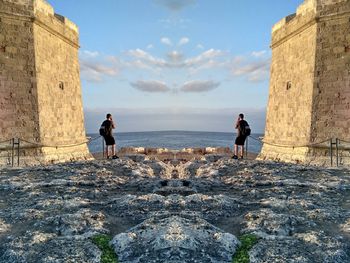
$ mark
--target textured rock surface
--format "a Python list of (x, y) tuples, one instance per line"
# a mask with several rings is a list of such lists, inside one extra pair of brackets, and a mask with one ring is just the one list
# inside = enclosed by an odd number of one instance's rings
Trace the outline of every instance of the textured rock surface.
[(147, 156), (139, 157), (135, 163), (132, 157), (119, 160), (82, 162), (31, 168), (0, 170), (0, 262), (99, 262), (101, 253), (89, 238), (96, 233), (104, 233), (114, 236), (113, 245), (122, 262), (229, 262), (236, 249), (237, 241), (235, 236), (247, 233), (254, 233), (260, 237), (259, 241), (250, 252), (251, 262), (350, 262), (350, 171), (346, 169), (330, 169), (297, 165), (254, 161), (239, 161), (222, 158), (218, 155), (200, 158), (187, 163), (163, 163)]
[(197, 217), (189, 216), (187, 217), (171, 216), (169, 217), (152, 217), (128, 232), (117, 235), (112, 242), (121, 262), (203, 262), (231, 262), (239, 242), (232, 234), (225, 233), (203, 220)]

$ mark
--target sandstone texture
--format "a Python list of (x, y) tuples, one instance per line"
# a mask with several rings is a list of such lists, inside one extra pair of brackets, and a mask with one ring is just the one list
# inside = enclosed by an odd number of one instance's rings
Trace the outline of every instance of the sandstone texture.
[(339, 148), (339, 157), (342, 164), (350, 165), (350, 33), (350, 0), (305, 0), (299, 7), (296, 13), (284, 18), (273, 27), (272, 34), (272, 55), (269, 99), (268, 103), (264, 144), (260, 157), (261, 159), (278, 160), (290, 162), (299, 162), (326, 165), (330, 165), (329, 150), (330, 139), (340, 139)]
[(212, 262), (229, 263), (240, 244), (236, 237), (248, 233), (257, 235), (259, 240), (249, 253), (251, 262), (350, 262), (350, 170), (256, 161), (236, 161), (222, 155), (213, 154), (182, 161), (174, 160), (161, 161), (155, 157), (138, 154), (115, 160), (101, 160), (62, 164), (40, 167), (0, 170), (0, 262), (100, 262), (101, 252), (91, 241), (90, 237), (96, 234), (108, 234), (114, 237), (111, 243), (121, 262)]
[(11, 138), (21, 138), (20, 164), (35, 164), (74, 160), (83, 160), (91, 157), (86, 144), (80, 79), (80, 69), (78, 56), (79, 42), (78, 27), (66, 18), (55, 13), (52, 7), (44, 0), (0, 0), (0, 135), (0, 165), (5, 165), (11, 162)]

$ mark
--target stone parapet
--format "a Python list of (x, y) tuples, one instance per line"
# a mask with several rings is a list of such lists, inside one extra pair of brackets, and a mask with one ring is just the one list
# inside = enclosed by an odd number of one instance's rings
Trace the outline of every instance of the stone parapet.
[(65, 17), (55, 13), (53, 8), (44, 0), (34, 0), (34, 23), (42, 27), (47, 30), (51, 33), (69, 43), (74, 46), (79, 47), (79, 41), (78, 28), (75, 24)]
[(279, 45), (294, 36), (302, 32), (308, 28), (316, 23), (316, 10), (307, 8), (301, 12), (303, 13), (298, 13), (285, 17), (274, 26), (272, 32), (272, 40), (271, 44), (272, 48)]
[(36, 17), (44, 14), (48, 17), (52, 18), (52, 22), (56, 24), (58, 21), (62, 24), (59, 26), (60, 25), (55, 25), (55, 30), (56, 28), (58, 32), (62, 31), (62, 29), (57, 27), (63, 26), (75, 32), (76, 33), (78, 33), (78, 28), (76, 24), (75, 24), (67, 18), (54, 12), (54, 8), (48, 3), (44, 0), (31, 0), (34, 1), (34, 14)]
[(54, 14), (54, 10), (52, 6), (47, 2), (44, 0), (33, 0), (34, 14), (37, 14), (35, 13), (40, 12), (46, 15), (51, 16), (49, 15), (53, 16)]
[(316, 23), (321, 19), (326, 19), (330, 16), (338, 16), (350, 12), (350, 2), (347, 0), (305, 0), (304, 3), (299, 6), (295, 14), (292, 14), (282, 19), (273, 26), (272, 31), (272, 41), (271, 45), (273, 47), (301, 32), (310, 26)]
[[(281, 29), (283, 30), (287, 30), (286, 26), (292, 27), (296, 27), (295, 26), (288, 24), (293, 21), (295, 25), (296, 20), (301, 20), (296, 23), (303, 24), (305, 24), (305, 20), (306, 21), (311, 18), (315, 17), (317, 10), (317, 1), (315, 0), (305, 0), (297, 9), (296, 13), (293, 14), (286, 17), (282, 19), (273, 26), (272, 31), (274, 33), (279, 30)], [(304, 19), (306, 15), (307, 19)], [(294, 29), (290, 29), (288, 30), (293, 30)]]
[(48, 30), (66, 39), (71, 42), (75, 45), (78, 45), (78, 29), (77, 25), (65, 17), (55, 13), (53, 7), (49, 3), (44, 0), (0, 0), (0, 15), (3, 16), (10, 16), (10, 17), (22, 20), (26, 18), (33, 20), (38, 24), (45, 27)]

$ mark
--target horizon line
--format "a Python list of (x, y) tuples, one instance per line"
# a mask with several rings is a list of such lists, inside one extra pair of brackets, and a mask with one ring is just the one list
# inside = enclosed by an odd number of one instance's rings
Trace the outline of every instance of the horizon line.
[[(125, 133), (147, 133), (164, 132), (191, 132), (214, 133), (236, 133), (236, 131), (207, 131), (189, 130), (148, 130), (144, 131), (125, 131), (119, 132), (115, 131), (112, 133), (120, 133), (118, 134)], [(98, 134), (98, 132), (86, 132), (86, 134)], [(264, 132), (254, 132), (251, 134), (264, 134)]]

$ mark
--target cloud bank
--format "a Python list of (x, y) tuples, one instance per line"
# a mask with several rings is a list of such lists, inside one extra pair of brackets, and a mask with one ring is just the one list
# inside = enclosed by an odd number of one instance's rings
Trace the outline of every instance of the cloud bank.
[[(218, 82), (198, 81), (193, 79), (203, 78), (205, 71), (212, 70), (219, 70), (231, 78), (244, 78), (250, 82), (265, 82), (269, 77), (271, 55), (265, 51), (254, 51), (247, 55), (234, 56), (227, 51), (223, 51), (219, 49), (209, 49), (201, 52), (197, 55), (188, 57), (181, 51), (181, 46), (189, 43), (189, 38), (183, 36), (178, 43), (178, 48), (166, 53), (164, 58), (156, 56), (151, 54), (150, 50), (153, 46), (150, 45), (148, 51), (138, 48), (125, 51), (119, 56), (102, 57), (97, 51), (81, 51), (80, 58), (82, 75), (83, 79), (94, 82), (101, 82), (106, 77), (112, 77), (121, 75), (121, 71), (138, 69), (144, 71), (147, 75), (153, 74), (156, 79), (169, 73), (169, 70), (173, 70), (175, 74), (179, 72), (175, 70), (185, 70), (187, 73), (182, 81), (189, 83), (177, 91), (194, 92), (209, 91), (219, 86)], [(132, 87), (138, 87), (139, 90), (153, 92), (149, 85), (143, 89), (145, 83), (139, 84), (134, 81), (130, 80), (133, 84)], [(173, 45), (172, 41), (168, 38), (164, 37), (160, 41), (168, 46)], [(156, 90), (160, 92), (159, 86)]]
[(183, 85), (180, 89), (180, 91), (185, 92), (198, 93), (207, 92), (216, 89), (220, 84), (221, 83), (210, 80), (208, 81), (195, 80), (194, 81), (190, 81), (183, 84)]
[(248, 62), (244, 62), (240, 64), (236, 65), (233, 65), (232, 70), (232, 74), (235, 76), (242, 76), (246, 77), (249, 81), (254, 82), (259, 82), (267, 80), (269, 78), (270, 68), (270, 59), (264, 59), (262, 60), (252, 61)]
[(155, 80), (151, 80), (147, 81), (143, 80), (138, 80), (140, 81), (133, 82), (129, 84), (136, 89), (144, 92), (157, 93), (162, 93), (170, 91), (170, 88), (163, 82)]
[(85, 60), (80, 60), (80, 65), (82, 76), (85, 79), (94, 82), (100, 82), (103, 80), (104, 76), (117, 76), (119, 73), (119, 69), (114, 66), (110, 66), (96, 62), (89, 61)]

